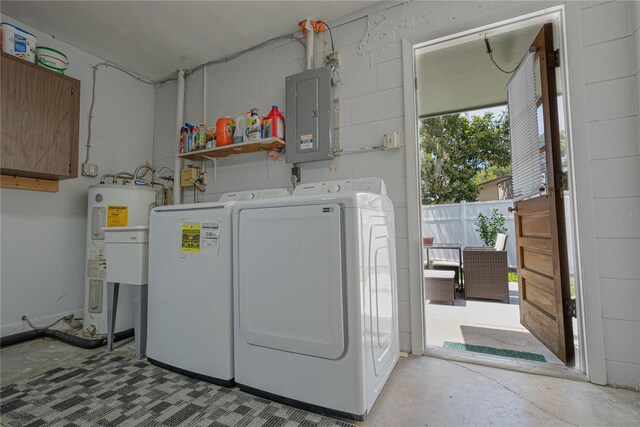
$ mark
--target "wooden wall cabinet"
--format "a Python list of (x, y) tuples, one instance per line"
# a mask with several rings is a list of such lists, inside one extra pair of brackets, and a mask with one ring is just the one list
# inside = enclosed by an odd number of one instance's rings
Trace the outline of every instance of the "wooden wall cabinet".
[(0, 167), (2, 174), (45, 179), (64, 179), (78, 177), (78, 170), (80, 81), (2, 53), (0, 77), (1, 140)]

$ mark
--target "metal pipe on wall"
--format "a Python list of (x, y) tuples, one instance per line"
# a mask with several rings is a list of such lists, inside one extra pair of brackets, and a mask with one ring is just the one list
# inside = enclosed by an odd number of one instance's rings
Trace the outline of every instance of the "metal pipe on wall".
[(184, 78), (185, 74), (184, 70), (180, 69), (177, 75), (177, 97), (176, 104), (177, 102), (176, 117), (176, 147), (175, 151), (176, 155), (174, 161), (173, 201), (173, 204), (181, 204), (181, 199), (180, 173), (182, 166), (181, 159), (178, 155), (180, 151), (180, 131), (184, 122), (184, 101), (185, 91), (184, 93), (185, 82)]

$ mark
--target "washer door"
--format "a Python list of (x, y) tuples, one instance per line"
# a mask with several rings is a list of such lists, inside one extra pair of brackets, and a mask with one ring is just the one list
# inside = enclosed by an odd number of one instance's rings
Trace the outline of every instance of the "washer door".
[(342, 263), (342, 238), (340, 206), (334, 204), (251, 209), (243, 210), (239, 213), (238, 266), (238, 300), (240, 333), (248, 344), (328, 359), (339, 359), (345, 348)]

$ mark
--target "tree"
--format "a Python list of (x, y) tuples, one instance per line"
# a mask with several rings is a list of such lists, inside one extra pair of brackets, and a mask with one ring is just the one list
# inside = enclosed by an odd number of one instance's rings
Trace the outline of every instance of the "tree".
[(466, 201), (474, 201), (479, 193), (479, 175), (501, 174), (510, 173), (510, 152), (508, 115), (504, 113), (498, 118), (491, 113), (487, 113), (482, 116), (474, 116), (470, 118), (462, 114), (452, 114), (420, 120), (420, 140), (422, 160), (422, 204), (430, 204)]

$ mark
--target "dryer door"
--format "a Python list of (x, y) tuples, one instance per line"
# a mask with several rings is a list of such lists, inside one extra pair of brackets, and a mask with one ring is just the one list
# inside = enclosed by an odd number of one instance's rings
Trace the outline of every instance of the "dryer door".
[(295, 353), (330, 359), (339, 359), (345, 350), (342, 265), (342, 232), (340, 206), (334, 204), (247, 209), (239, 213), (237, 273), (239, 318), (241, 335), (248, 344)]

